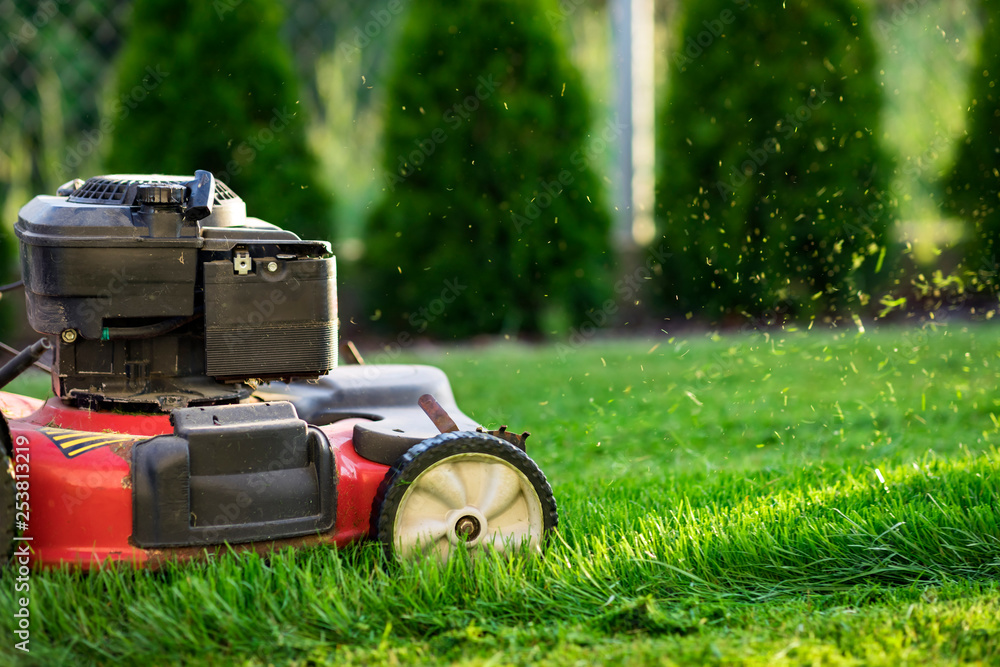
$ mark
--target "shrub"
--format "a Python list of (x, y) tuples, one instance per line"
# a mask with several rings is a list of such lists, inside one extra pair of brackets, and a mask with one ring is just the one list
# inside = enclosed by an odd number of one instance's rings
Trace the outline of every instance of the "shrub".
[(246, 200), (249, 214), (295, 231), (308, 238), (328, 238), (331, 234), (332, 196), (316, 179), (317, 162), (306, 144), (306, 115), (298, 101), (298, 87), (290, 54), (278, 35), (283, 21), (280, 4), (271, 0), (200, 2), (193, 0), (139, 0), (134, 7), (131, 30), (117, 66), (117, 90), (106, 119), (113, 128), (113, 144), (105, 163), (110, 171), (192, 174), (196, 168), (210, 170)]
[(714, 321), (738, 313), (758, 315), (778, 310), (801, 315), (826, 313), (865, 302), (877, 279), (886, 275), (887, 228), (893, 211), (887, 194), (891, 165), (880, 143), (879, 115), (882, 96), (876, 76), (876, 54), (867, 10), (851, 0), (789, 0), (780, 6), (754, 0), (687, 2), (678, 45), (671, 57), (670, 85), (660, 124), (657, 197), (658, 251), (673, 253), (662, 265), (662, 300), (671, 313), (693, 312)]
[(973, 289), (989, 289), (995, 291), (998, 285), (998, 239), (1000, 235), (1000, 105), (1000, 3), (996, 0), (983, 0), (981, 7), (984, 27), (979, 62), (971, 70), (970, 99), (966, 133), (959, 146), (955, 166), (945, 182), (945, 206), (948, 211), (964, 219), (969, 227), (965, 247), (964, 271), (972, 280)]
[(389, 80), (382, 198), (368, 222), (365, 260), (370, 308), (387, 315), (383, 322), (418, 333), (458, 336), (487, 332), (539, 331), (580, 320), (607, 295), (609, 217), (602, 185), (591, 166), (604, 150), (597, 134), (589, 138), (591, 118), (582, 78), (568, 61), (565, 46), (545, 17), (550, 2), (539, 0), (446, 0), (431, 11), (413, 9), (407, 16)]

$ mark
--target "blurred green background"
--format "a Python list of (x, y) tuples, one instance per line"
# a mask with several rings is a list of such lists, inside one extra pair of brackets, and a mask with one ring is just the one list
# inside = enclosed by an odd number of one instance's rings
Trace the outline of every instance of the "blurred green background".
[[(991, 318), (996, 304), (997, 264), (992, 240), (1000, 233), (1000, 136), (998, 8), (996, 0), (830, 0), (768, 4), (747, 0), (663, 0), (652, 4), (656, 166), (655, 232), (638, 242), (616, 236), (613, 229), (630, 203), (622, 189), (620, 153), (630, 140), (621, 130), (618, 82), (625, 75), (615, 45), (617, 3), (594, 0), (491, 0), (473, 3), (229, 0), (81, 0), (77, 2), (0, 0), (0, 282), (16, 281), (19, 274), (13, 228), (21, 205), (73, 178), (124, 172), (188, 173), (209, 168), (247, 201), (249, 214), (331, 242), (339, 259), (343, 326), (348, 337), (409, 335), (452, 340), (480, 334), (579, 340), (598, 330), (653, 331), (695, 325), (735, 325), (793, 318), (830, 324), (862, 318), (900, 318), (945, 307)], [(26, 341), (19, 293), (0, 298), (0, 329), (5, 340)]]

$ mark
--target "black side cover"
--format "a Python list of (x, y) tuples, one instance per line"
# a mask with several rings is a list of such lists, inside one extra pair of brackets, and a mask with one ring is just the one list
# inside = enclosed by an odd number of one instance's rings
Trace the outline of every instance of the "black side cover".
[(336, 265), (334, 257), (321, 258), (275, 259), (250, 258), (255, 270), (242, 275), (234, 272), (233, 260), (206, 261), (203, 266), (205, 302), (205, 345), (206, 375), (227, 379), (317, 377), (337, 366), (337, 334)]
[(263, 541), (327, 531), (335, 525), (336, 471), (330, 444), (323, 433), (297, 417), (294, 407), (286, 401), (254, 404), (185, 408), (173, 411), (174, 435), (157, 437), (138, 444), (133, 451), (133, 542), (143, 548), (171, 547)]

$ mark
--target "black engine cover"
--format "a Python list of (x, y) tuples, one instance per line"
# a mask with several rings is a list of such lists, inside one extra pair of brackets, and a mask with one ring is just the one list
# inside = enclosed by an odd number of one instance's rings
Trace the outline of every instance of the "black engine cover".
[(318, 377), (336, 367), (338, 338), (335, 259), (325, 241), (310, 241), (246, 214), (244, 202), (208, 172), (198, 171), (195, 176), (113, 175), (65, 185), (56, 196), (38, 196), (22, 208), (14, 230), (18, 236), (29, 323), (36, 331), (51, 336), (56, 352), (56, 384), (59, 395), (81, 407), (165, 411), (179, 407), (235, 403), (249, 396), (246, 381)]

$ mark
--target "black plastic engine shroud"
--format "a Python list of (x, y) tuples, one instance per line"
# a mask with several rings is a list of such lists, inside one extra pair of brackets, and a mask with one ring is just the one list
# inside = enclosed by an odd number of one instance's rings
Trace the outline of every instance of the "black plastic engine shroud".
[(239, 402), (250, 394), (246, 381), (319, 377), (337, 365), (336, 265), (327, 242), (303, 239), (274, 225), (246, 215), (245, 203), (209, 173), (200, 170), (195, 176), (111, 175), (66, 184), (56, 196), (37, 196), (22, 208), (14, 230), (19, 239), (29, 324), (38, 332), (51, 336), (56, 348), (56, 389), (60, 396), (83, 407), (117, 406), (137, 410), (167, 410), (179, 407)]

